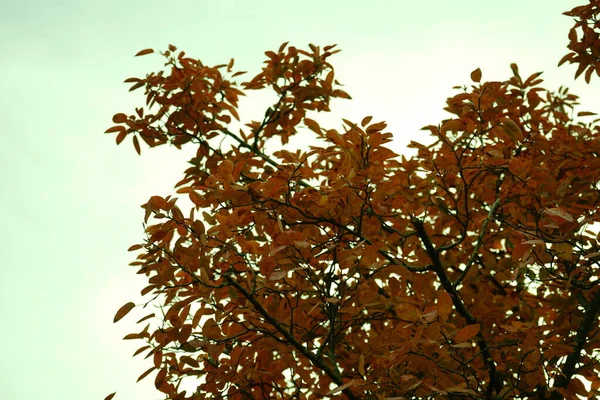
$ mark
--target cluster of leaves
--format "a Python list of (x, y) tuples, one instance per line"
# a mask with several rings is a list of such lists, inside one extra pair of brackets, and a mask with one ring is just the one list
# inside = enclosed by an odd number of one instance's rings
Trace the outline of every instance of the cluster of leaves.
[[(560, 65), (567, 61), (578, 64), (578, 68), (575, 75), (576, 78), (585, 71), (585, 80), (589, 83), (594, 71), (600, 76), (600, 0), (589, 0), (589, 4), (576, 7), (569, 11), (563, 14), (569, 16), (576, 18), (576, 22), (569, 32), (568, 36), (570, 41), (568, 48), (572, 51), (563, 57), (559, 64)], [(578, 32), (580, 32), (582, 37), (580, 41), (578, 37)]]
[[(388, 146), (393, 135), (384, 131), (387, 124), (365, 117), (360, 123), (344, 120), (344, 130), (322, 128), (309, 114), (329, 110), (330, 98), (349, 98), (336, 81), (329, 57), (337, 51), (333, 45), (302, 50), (283, 44), (277, 52), (267, 52), (266, 64), (257, 76), (238, 85), (232, 63), (208, 67), (171, 47), (163, 53), (168, 70), (126, 80), (146, 91), (146, 104), (133, 115), (115, 114), (117, 143), (130, 136), (138, 153), (142, 139), (149, 147), (194, 145), (197, 151), (176, 190), (195, 204), (185, 215), (174, 197), (153, 197), (144, 205), (147, 239), (129, 250), (141, 251), (133, 265), (149, 279), (143, 292), (158, 309), (140, 320), (146, 328), (125, 338), (146, 341), (134, 354), (146, 353), (154, 363), (139, 379), (156, 371), (155, 386), (170, 399), (319, 399), (340, 396), (350, 399), (457, 398), (488, 399), (597, 397), (600, 393), (598, 312), (600, 308), (600, 237), (588, 228), (599, 217), (600, 143), (599, 119), (585, 124), (572, 116), (578, 97), (561, 88), (557, 93), (541, 88), (540, 72), (523, 79), (513, 63), (513, 75), (504, 82), (482, 82), (479, 68), (470, 75), (474, 83), (446, 101), (450, 118), (424, 129), (434, 138), (429, 145), (411, 142), (418, 154), (410, 159), (396, 155)], [(271, 89), (279, 96), (262, 121), (251, 121), (236, 134), (227, 129), (237, 114), (238, 98), (247, 90)], [(277, 136), (284, 144), (296, 133), (313, 136), (307, 149), (266, 153), (266, 141)], [(135, 305), (129, 302), (116, 313), (115, 322), (127, 314)], [(183, 389), (187, 379), (196, 379), (195, 392)]]

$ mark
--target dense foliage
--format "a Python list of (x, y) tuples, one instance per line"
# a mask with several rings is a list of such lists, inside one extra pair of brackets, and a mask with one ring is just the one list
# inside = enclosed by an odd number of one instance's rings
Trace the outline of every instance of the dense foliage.
[[(133, 115), (115, 114), (113, 132), (119, 143), (129, 136), (139, 154), (140, 140), (150, 145), (194, 146), (197, 151), (176, 190), (196, 206), (184, 214), (173, 197), (154, 196), (144, 205), (147, 239), (129, 250), (140, 252), (134, 264), (149, 280), (142, 293), (160, 310), (140, 320), (147, 327), (126, 337), (147, 342), (135, 354), (146, 353), (154, 365), (139, 378), (156, 371), (155, 386), (170, 399), (319, 399), (328, 398), (373, 399), (431, 398), (450, 399), (574, 398), (599, 396), (600, 237), (590, 226), (599, 219), (600, 127), (585, 110), (573, 115), (577, 97), (564, 88), (555, 93), (541, 87), (540, 72), (523, 78), (515, 64), (506, 82), (484, 82), (479, 68), (471, 73), (473, 84), (446, 100), (451, 118), (424, 128), (434, 139), (427, 145), (411, 142), (418, 155), (406, 159), (388, 148), (392, 138), (383, 122), (345, 120), (343, 131), (321, 127), (312, 115), (329, 109), (330, 98), (351, 98), (339, 88), (330, 60), (336, 46), (303, 50), (284, 44), (276, 51), (269, 51), (262, 72), (246, 82), (237, 84), (232, 62), (211, 68), (172, 47), (163, 52), (168, 69), (125, 81), (145, 90), (147, 103)], [(577, 64), (588, 83), (594, 71), (600, 76), (599, 0), (566, 13), (577, 18), (564, 61)], [(279, 98), (260, 121), (250, 121), (235, 133), (231, 127), (238, 118), (238, 97), (251, 90), (273, 90)], [(310, 148), (267, 152), (266, 142), (278, 138), (284, 146), (293, 135), (303, 135)], [(194, 394), (180, 387), (182, 380), (197, 379)], [(128, 302), (114, 317), (118, 321), (135, 306)]]

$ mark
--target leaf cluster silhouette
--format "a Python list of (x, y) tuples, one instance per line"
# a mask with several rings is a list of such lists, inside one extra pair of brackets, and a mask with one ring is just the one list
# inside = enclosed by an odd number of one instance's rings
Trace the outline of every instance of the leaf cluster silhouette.
[[(176, 189), (178, 195), (188, 198), (195, 206), (184, 214), (174, 196), (153, 196), (143, 205), (146, 239), (128, 250), (139, 252), (133, 264), (149, 281), (142, 293), (157, 310), (138, 321), (146, 327), (125, 337), (146, 342), (135, 352), (153, 360), (140, 379), (155, 372), (155, 387), (169, 399), (428, 399), (598, 398), (599, 388), (600, 237), (593, 227), (599, 216), (600, 127), (592, 112), (574, 112), (578, 97), (563, 87), (555, 92), (542, 88), (539, 72), (523, 78), (516, 64), (511, 65), (512, 75), (505, 81), (483, 82), (480, 68), (471, 73), (472, 84), (446, 100), (450, 119), (422, 128), (432, 136), (428, 144), (410, 142), (417, 155), (406, 158), (389, 149), (393, 137), (384, 122), (344, 120), (342, 131), (320, 126), (315, 114), (330, 111), (330, 99), (350, 97), (337, 82), (330, 59), (338, 51), (335, 46), (296, 48), (285, 43), (276, 51), (269, 51), (261, 73), (238, 84), (243, 72), (234, 70), (234, 62), (210, 67), (171, 46), (161, 54), (167, 68), (142, 78), (130, 78), (131, 90), (145, 89), (146, 103), (131, 115), (117, 113), (107, 133), (114, 133), (118, 144), (130, 136), (137, 153), (145, 145), (194, 146), (196, 152)], [(576, 77), (582, 74), (589, 83), (594, 70), (600, 77), (599, 0), (565, 13), (577, 19), (569, 35), (569, 52), (561, 62), (577, 63)], [(238, 124), (238, 98), (256, 90), (274, 90), (278, 99), (260, 119)], [(292, 151), (287, 144), (297, 134), (312, 145)], [(115, 323), (136, 307), (130, 301), (116, 313)], [(281, 140), (281, 150), (269, 151), (272, 140)], [(181, 387), (191, 380), (197, 384), (194, 393)], [(138, 56), (156, 53), (145, 48)]]

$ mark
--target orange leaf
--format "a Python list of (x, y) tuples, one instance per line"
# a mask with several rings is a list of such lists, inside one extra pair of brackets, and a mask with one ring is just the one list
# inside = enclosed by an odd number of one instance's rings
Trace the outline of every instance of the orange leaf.
[(322, 133), (321, 132), (321, 129), (319, 125), (316, 121), (313, 120), (308, 118), (304, 118), (303, 122), (308, 128), (318, 134)]
[(138, 52), (135, 56), (135, 57), (150, 54), (154, 52), (154, 50), (150, 48), (148, 48), (143, 50), (142, 50)]
[(374, 132), (380, 131), (386, 128), (387, 126), (388, 125), (384, 122), (381, 122), (370, 125), (366, 130), (366, 133), (370, 134)]
[(115, 323), (121, 319), (131, 311), (135, 306), (136, 305), (132, 302), (128, 302), (119, 309), (115, 315), (113, 321), (113, 323)]
[(459, 330), (453, 338), (454, 343), (459, 343), (464, 342), (472, 338), (479, 333), (480, 329), (480, 325), (478, 324), (472, 324), (474, 325), (469, 325)]
[(480, 68), (477, 68), (477, 69), (471, 72), (470, 76), (473, 81), (474, 82), (479, 83), (481, 79), (482, 75)]
[(104, 400), (109, 400), (113, 399), (114, 395), (115, 397), (116, 392), (112, 392), (114, 393), (107, 395), (109, 396), (106, 396)]
[(364, 127), (371, 121), (373, 117), (371, 116), (367, 116), (366, 118), (365, 116), (361, 122), (361, 126)]

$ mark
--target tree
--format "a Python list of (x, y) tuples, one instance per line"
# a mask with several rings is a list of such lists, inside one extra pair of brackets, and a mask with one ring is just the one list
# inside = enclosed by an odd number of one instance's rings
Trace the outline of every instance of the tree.
[[(599, 219), (600, 119), (583, 123), (578, 118), (595, 114), (584, 111), (572, 115), (577, 98), (565, 88), (555, 92), (541, 88), (540, 72), (523, 79), (514, 63), (511, 77), (504, 82), (482, 82), (479, 68), (471, 73), (472, 85), (446, 100), (451, 118), (425, 128), (434, 138), (429, 146), (411, 141), (416, 157), (400, 157), (387, 147), (393, 134), (385, 132), (386, 124), (365, 116), (360, 123), (344, 120), (344, 131), (322, 128), (311, 114), (328, 110), (331, 98), (350, 98), (335, 79), (330, 57), (337, 52), (334, 45), (303, 50), (284, 44), (275, 52), (269, 51), (261, 73), (238, 85), (232, 62), (210, 68), (170, 46), (163, 52), (168, 70), (126, 80), (135, 89), (145, 87), (146, 107), (137, 108), (135, 115), (114, 115), (117, 144), (130, 135), (139, 154), (141, 139), (148, 145), (196, 146), (197, 151), (176, 189), (195, 205), (186, 215), (176, 204), (177, 198), (153, 196), (144, 206), (147, 238), (128, 250), (140, 252), (133, 263), (149, 280), (143, 292), (158, 309), (138, 322), (147, 324), (142, 331), (125, 336), (147, 342), (135, 354), (146, 352), (154, 364), (140, 379), (156, 371), (155, 386), (170, 399), (321, 399), (326, 398), (373, 399), (432, 398), (448, 399), (595, 398), (600, 394), (600, 330), (598, 324), (600, 301), (600, 237), (589, 227)], [(600, 75), (597, 28), (600, 1), (594, 0), (567, 13), (580, 18), (573, 29), (584, 29), (584, 40), (569, 33), (571, 53), (562, 60), (577, 64), (589, 83), (592, 69)], [(235, 133), (230, 128), (237, 114), (238, 99), (246, 90), (274, 90), (279, 98), (260, 121), (252, 121)], [(278, 137), (284, 146), (297, 133), (310, 134), (320, 143), (307, 149), (267, 151), (266, 142)], [(179, 387), (183, 379), (197, 379), (197, 392), (187, 392)], [(129, 302), (116, 313), (115, 323), (136, 306)]]

